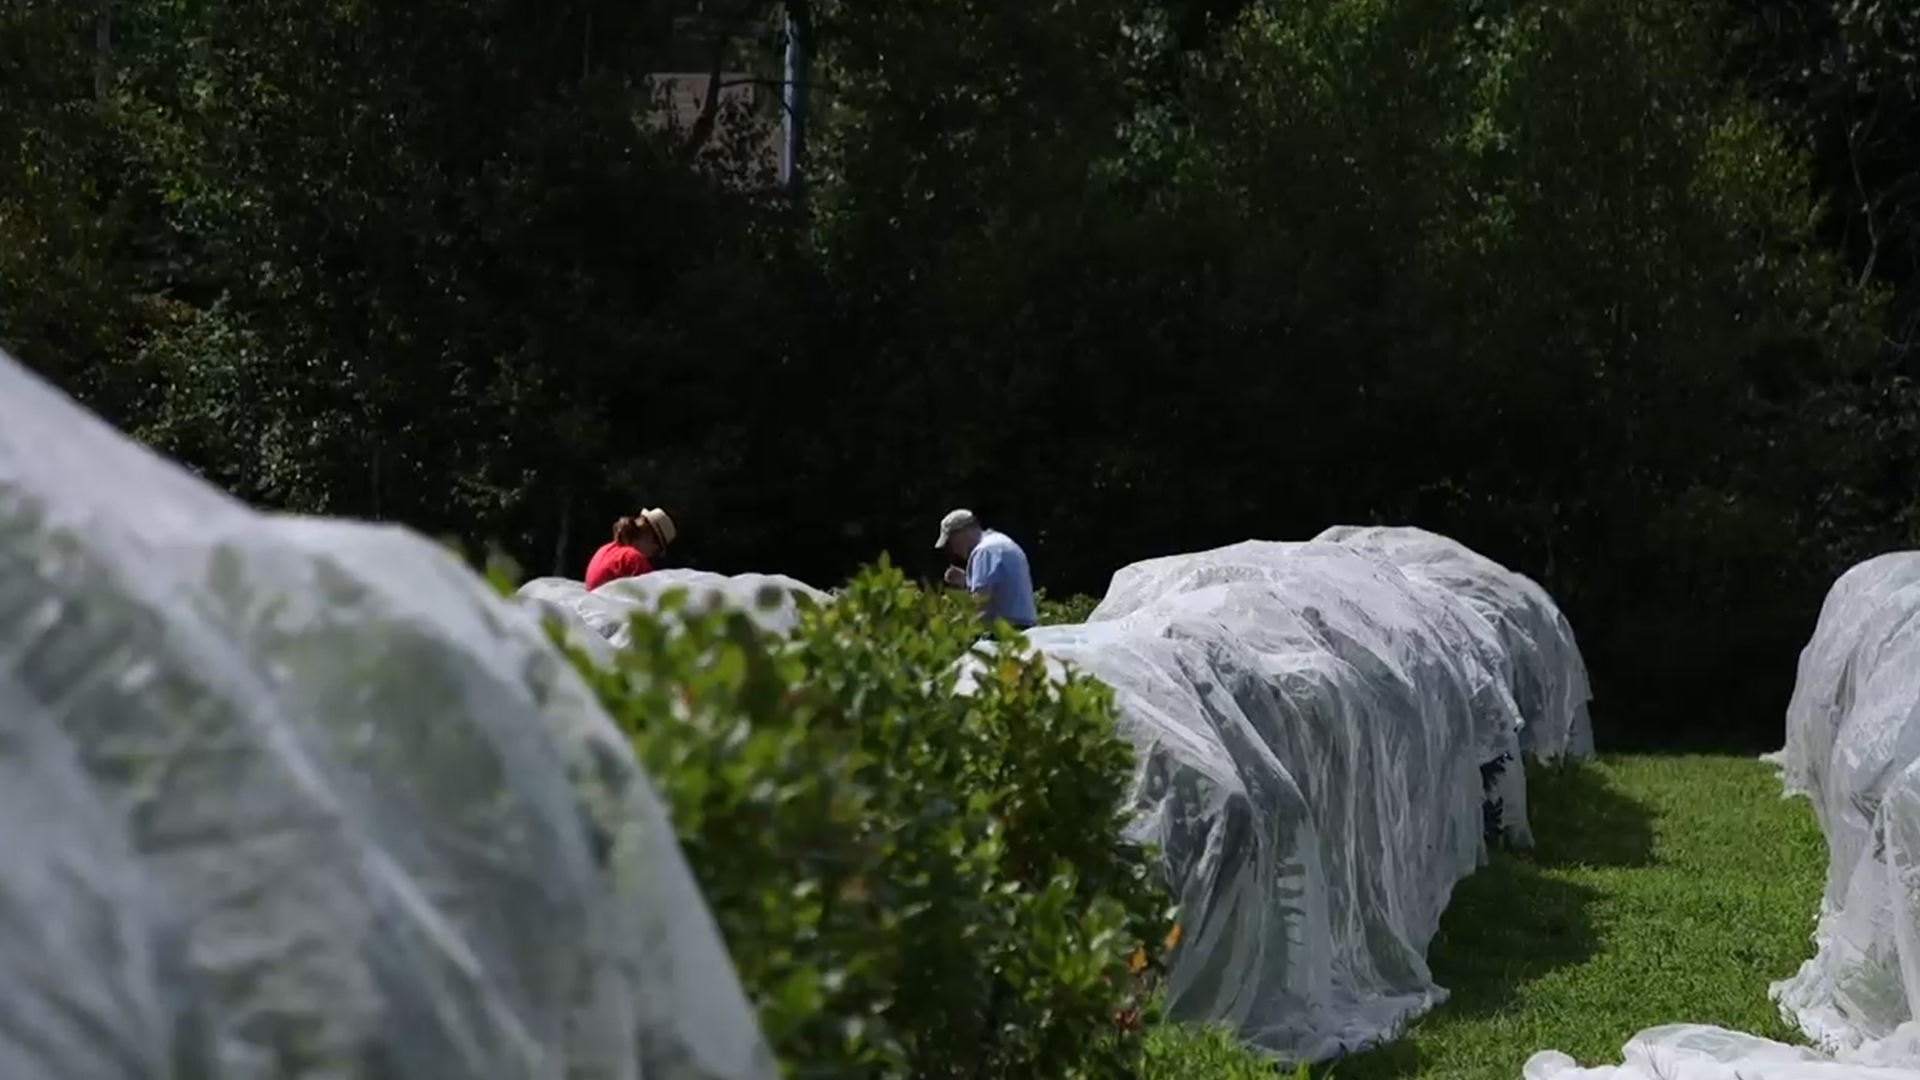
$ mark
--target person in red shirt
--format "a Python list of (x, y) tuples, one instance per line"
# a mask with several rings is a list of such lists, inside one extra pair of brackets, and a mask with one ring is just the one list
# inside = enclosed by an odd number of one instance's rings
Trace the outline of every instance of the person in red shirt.
[(644, 575), (656, 569), (652, 561), (664, 553), (676, 534), (674, 523), (663, 509), (650, 508), (630, 517), (623, 516), (614, 523), (612, 540), (601, 546), (589, 561), (584, 582), (589, 591), (614, 580)]

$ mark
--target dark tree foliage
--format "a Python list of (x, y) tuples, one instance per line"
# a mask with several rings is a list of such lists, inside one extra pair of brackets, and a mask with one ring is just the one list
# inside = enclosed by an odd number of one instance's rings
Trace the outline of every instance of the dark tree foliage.
[[(1052, 593), (1098, 592), (1125, 561), (1251, 537), (1302, 538), (1336, 522), (1414, 523), (1450, 534), (1543, 581), (1566, 605), (1594, 666), (1606, 741), (1760, 747), (1776, 740), (1794, 660), (1832, 575), (1863, 555), (1919, 541), (1920, 395), (1909, 382), (1920, 333), (1920, 35), (1910, 4), (1820, 0), (1312, 0), (1306, 3), (1128, 0), (788, 0), (813, 29), (804, 206), (773, 181), (783, 7), (768, 0), (385, 0), (19, 0), (0, 8), (0, 144), (21, 152), (0, 157), (0, 341), (119, 424), (242, 496), (267, 506), (388, 519), (509, 549), (531, 570), (575, 573), (612, 518), (646, 502), (676, 509), (682, 563), (834, 581), (883, 552), (933, 571), (929, 523), (965, 503), (1021, 536)], [(667, 72), (693, 77), (677, 111), (665, 108)]]

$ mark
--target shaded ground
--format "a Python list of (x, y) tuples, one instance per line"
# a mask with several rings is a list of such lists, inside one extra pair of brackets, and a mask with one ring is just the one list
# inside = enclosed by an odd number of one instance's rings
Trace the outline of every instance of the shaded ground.
[[(1540, 847), (1528, 857), (1502, 855), (1458, 887), (1430, 953), (1435, 975), (1454, 997), (1397, 1043), (1338, 1062), (1330, 1071), (1341, 1080), (1424, 1078), (1517, 1080), (1526, 1057), (1541, 1049), (1561, 1049), (1587, 1064), (1617, 1061), (1621, 1044), (1642, 1027), (1684, 1021), (1716, 1024), (1778, 1038), (1793, 1038), (1766, 995), (1767, 983), (1790, 974), (1811, 951), (1809, 937), (1824, 873), (1825, 847), (1805, 800), (1783, 801), (1772, 769), (1748, 758), (1694, 757), (1615, 757), (1565, 770), (1535, 770), (1529, 778), (1529, 812)], [(1274, 1070), (1219, 1042), (1169, 1032), (1155, 1058), (1154, 1080), (1273, 1076)]]

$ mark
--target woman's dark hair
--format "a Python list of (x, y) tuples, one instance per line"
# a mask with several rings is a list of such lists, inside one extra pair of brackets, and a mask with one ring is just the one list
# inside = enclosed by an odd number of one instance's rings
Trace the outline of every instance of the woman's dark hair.
[(614, 523), (612, 538), (614, 543), (632, 545), (651, 529), (650, 523), (641, 518), (629, 516), (622, 516)]

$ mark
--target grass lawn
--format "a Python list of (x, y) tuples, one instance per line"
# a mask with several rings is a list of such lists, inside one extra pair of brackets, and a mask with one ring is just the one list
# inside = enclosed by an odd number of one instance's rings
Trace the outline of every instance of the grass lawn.
[[(1541, 1049), (1560, 1049), (1586, 1064), (1617, 1063), (1621, 1045), (1641, 1028), (1672, 1022), (1710, 1023), (1781, 1039), (1795, 1038), (1765, 994), (1767, 983), (1792, 973), (1811, 952), (1809, 935), (1824, 876), (1826, 848), (1805, 800), (1782, 801), (1772, 767), (1747, 759), (1704, 757), (1616, 757), (1563, 770), (1539, 770), (1529, 777), (1529, 809), (1539, 848), (1524, 857), (1503, 855), (1458, 886), (1430, 954), (1436, 977), (1454, 996), (1399, 1041), (1333, 1064), (1336, 1080), (1423, 1078), (1517, 1080), (1526, 1057)], [(1274, 1075), (1273, 1069), (1218, 1035), (1168, 1027), (1155, 1035), (1152, 1080), (1205, 1080)]]

